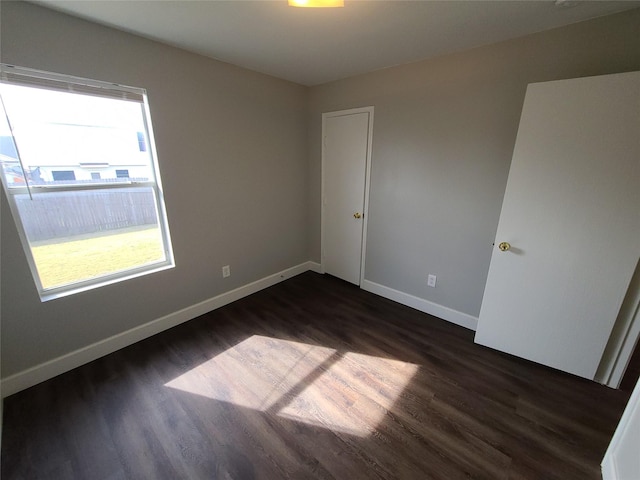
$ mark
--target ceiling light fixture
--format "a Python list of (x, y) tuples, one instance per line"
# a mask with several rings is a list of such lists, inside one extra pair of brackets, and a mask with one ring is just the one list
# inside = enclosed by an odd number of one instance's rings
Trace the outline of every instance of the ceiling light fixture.
[(344, 7), (344, 0), (288, 0), (288, 6), (299, 7), (326, 8), (329, 7)]

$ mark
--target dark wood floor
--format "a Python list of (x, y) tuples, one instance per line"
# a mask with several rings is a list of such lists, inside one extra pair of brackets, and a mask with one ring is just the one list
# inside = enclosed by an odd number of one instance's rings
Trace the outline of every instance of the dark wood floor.
[(413, 479), (500, 478), (523, 479), (597, 479), (600, 463), (629, 395), (473, 344), (473, 332), (365, 292), (329, 276), (307, 273), (5, 399), (1, 471), (3, 479)]

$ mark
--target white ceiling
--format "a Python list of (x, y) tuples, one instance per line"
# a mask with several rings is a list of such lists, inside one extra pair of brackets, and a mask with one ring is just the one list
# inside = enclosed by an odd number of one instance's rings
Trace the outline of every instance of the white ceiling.
[(334, 9), (307, 9), (288, 7), (286, 0), (269, 0), (195, 1), (33, 0), (39, 4), (233, 64), (305, 85), (315, 85), (395, 65), (413, 62), (504, 40), (640, 6), (640, 1), (566, 1), (557, 6), (553, 0), (523, 1), (415, 1), (381, 0), (375, 1), (345, 0), (345, 7)]

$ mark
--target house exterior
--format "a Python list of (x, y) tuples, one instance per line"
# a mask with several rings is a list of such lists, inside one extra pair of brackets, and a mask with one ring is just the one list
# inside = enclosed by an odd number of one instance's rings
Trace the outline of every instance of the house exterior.
[[(20, 152), (21, 160), (10, 136), (0, 137), (0, 159), (9, 185), (21, 185), (25, 183), (25, 174), (30, 185), (73, 182), (94, 183), (128, 181), (147, 181), (149, 176), (149, 156), (146, 139), (143, 133), (135, 130), (115, 129), (106, 126), (86, 125), (65, 125), (41, 124), (20, 134), (29, 137), (25, 143), (29, 148)], [(56, 148), (50, 148), (53, 143)], [(98, 150), (95, 145), (101, 146)]]

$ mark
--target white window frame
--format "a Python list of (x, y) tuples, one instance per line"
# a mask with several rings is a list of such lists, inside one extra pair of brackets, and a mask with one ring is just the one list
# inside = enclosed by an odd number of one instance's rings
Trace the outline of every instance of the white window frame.
[[(153, 132), (146, 89), (78, 77), (4, 64), (0, 64), (0, 82), (16, 85), (52, 90), (63, 90), (97, 96), (138, 101), (143, 106), (144, 120), (148, 142), (147, 146), (153, 178), (147, 181), (139, 181), (131, 180), (124, 182), (97, 184), (59, 185), (45, 185), (29, 184), (19, 187), (8, 185), (4, 173), (0, 172), (1, 181), (7, 195), (8, 201), (41, 301), (47, 301), (168, 269), (175, 266), (172, 246)], [(153, 192), (157, 208), (158, 226), (162, 236), (165, 260), (61, 286), (47, 288), (43, 287), (20, 214), (15, 199), (15, 194), (56, 192), (118, 189), (150, 187)], [(27, 175), (23, 172), (25, 180)]]

